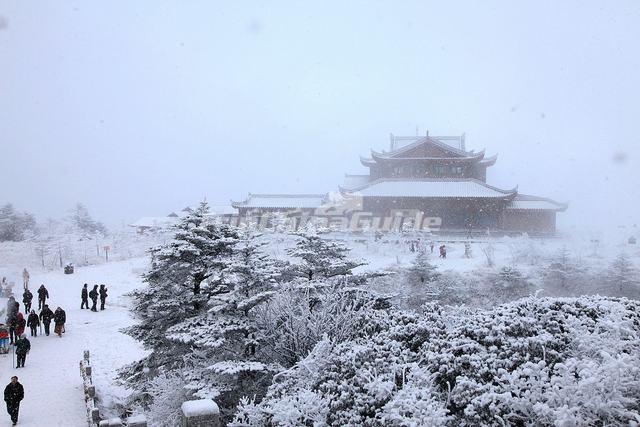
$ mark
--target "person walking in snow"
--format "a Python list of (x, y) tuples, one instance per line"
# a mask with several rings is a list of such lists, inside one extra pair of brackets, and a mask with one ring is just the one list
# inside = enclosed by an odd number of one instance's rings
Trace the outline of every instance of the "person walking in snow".
[(19, 410), (19, 406), (21, 401), (24, 397), (24, 389), (22, 385), (18, 381), (18, 376), (12, 376), (11, 381), (6, 387), (4, 391), (4, 398), (7, 407), (7, 411), (11, 418), (13, 425), (17, 425)]
[(27, 338), (25, 334), (22, 334), (18, 340), (17, 339), (15, 351), (17, 359), (17, 368), (25, 367), (25, 363), (26, 357), (30, 350), (31, 346), (30, 342)]
[(40, 313), (39, 317), (44, 327), (45, 335), (49, 337), (50, 329), (50, 323), (54, 316), (54, 313), (50, 310), (48, 305), (45, 305), (41, 312)]
[(64, 330), (64, 325), (66, 321), (66, 314), (65, 312), (62, 308), (58, 307), (57, 308), (54, 313), (54, 325), (55, 323), (54, 333), (61, 337)]
[(446, 258), (446, 247), (444, 244), (439, 247), (440, 258)]
[[(17, 316), (17, 318), (16, 337), (19, 337), (24, 334), (24, 332), (26, 325), (26, 321), (23, 314), (18, 311)], [(20, 303), (15, 303), (18, 304)]]
[(8, 298), (6, 310), (7, 318), (7, 323), (9, 323), (9, 319), (11, 316), (15, 311), (15, 304), (16, 302), (14, 297), (12, 296)]
[(39, 311), (43, 306), (44, 308), (46, 301), (46, 299), (50, 297), (48, 291), (44, 285), (43, 283), (38, 290), (38, 301), (39, 305), (38, 307)]
[(81, 309), (85, 309), (83, 308), (89, 309), (88, 300), (88, 285), (89, 284), (85, 283), (82, 289), (81, 294)]
[(26, 288), (23, 294), (23, 302), (25, 309), (25, 313), (30, 311), (33, 297), (33, 294), (27, 289)]
[(35, 310), (31, 310), (31, 312), (28, 317), (27, 324), (30, 328), (32, 338), (37, 336), (37, 329), (40, 324), (40, 321), (38, 316), (35, 312)]
[(17, 313), (14, 308), (10, 314), (7, 320), (7, 324), (9, 333), (10, 341), (10, 345), (13, 345), (15, 341), (16, 341), (18, 336), (16, 332), (18, 325), (18, 313)]
[(30, 275), (27, 269), (25, 267), (23, 270), (22, 276), (23, 274), (23, 286), (25, 290), (28, 289)]
[(97, 310), (98, 289), (98, 285), (94, 285), (93, 289), (89, 293), (89, 297), (90, 297), (92, 301), (92, 305), (91, 310), (92, 311), (96, 312)]
[(100, 304), (100, 310), (104, 310), (105, 308), (105, 303), (107, 296), (107, 289), (105, 285), (103, 283), (100, 287), (99, 294), (101, 306)]

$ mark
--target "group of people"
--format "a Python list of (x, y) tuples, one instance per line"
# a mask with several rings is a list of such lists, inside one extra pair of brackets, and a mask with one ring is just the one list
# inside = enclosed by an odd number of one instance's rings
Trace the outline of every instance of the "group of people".
[[(37, 289), (39, 315), (32, 307), (33, 294), (29, 289), (29, 272), (24, 268), (23, 276), (24, 291), (22, 297), (25, 314), (29, 313), (27, 319), (20, 311), (20, 303), (11, 295), (7, 302), (7, 314), (6, 325), (0, 322), (0, 351), (8, 352), (9, 347), (14, 345), (17, 362), (16, 368), (20, 368), (25, 366), (26, 357), (31, 348), (31, 344), (25, 333), (25, 327), (29, 328), (32, 337), (37, 337), (38, 329), (44, 327), (44, 334), (49, 337), (51, 321), (55, 322), (54, 333), (60, 337), (65, 332), (66, 312), (59, 306), (53, 312), (47, 303), (49, 293), (44, 284)], [(8, 412), (14, 425), (17, 423), (20, 402), (24, 397), (24, 388), (18, 381), (18, 376), (12, 376), (10, 384), (6, 386), (4, 396)], [(89, 299), (92, 300), (91, 311), (97, 312), (98, 298), (100, 302), (100, 310), (104, 310), (107, 297), (107, 288), (104, 284), (100, 285), (95, 285), (91, 291), (87, 290), (89, 285), (85, 283), (81, 292), (81, 309), (89, 309)]]
[(12, 296), (8, 298), (6, 312), (6, 325), (0, 323), (0, 348), (4, 353), (8, 352), (9, 346), (15, 346), (15, 353), (17, 357), (17, 368), (24, 367), (26, 356), (30, 349), (31, 345), (25, 333), (25, 328), (29, 326), (31, 337), (37, 337), (39, 327), (43, 326), (45, 335), (50, 335), (50, 325), (53, 320), (54, 324), (54, 333), (60, 337), (65, 330), (66, 317), (66, 313), (61, 307), (57, 307), (55, 311), (52, 311), (46, 301), (49, 296), (48, 290), (42, 284), (38, 291), (39, 297), (39, 307), (40, 313), (36, 314), (35, 310), (31, 308), (31, 301), (33, 296), (27, 288), (23, 294), (23, 301), (25, 313), (29, 313), (27, 319), (20, 310), (20, 303)]
[(97, 312), (97, 305), (98, 297), (100, 300), (100, 310), (105, 310), (105, 305), (106, 299), (108, 295), (106, 286), (102, 283), (98, 288), (98, 285), (94, 285), (92, 290), (88, 292), (88, 285), (86, 282), (83, 286), (81, 293), (81, 309), (89, 309), (89, 305), (88, 301), (89, 297), (92, 301), (91, 311)]
[[(29, 313), (27, 319), (20, 309), (20, 304), (12, 294), (7, 301), (6, 314), (6, 324), (0, 323), (0, 351), (7, 353), (10, 346), (14, 346), (16, 359), (16, 368), (24, 368), (27, 354), (31, 351), (31, 344), (24, 331), (28, 326), (32, 337), (36, 337), (38, 333), (38, 328), (44, 326), (44, 332), (47, 337), (50, 333), (50, 325), (53, 320), (55, 325), (54, 331), (60, 338), (65, 330), (66, 313), (61, 307), (57, 307), (54, 313), (46, 302), (49, 297), (49, 293), (44, 284), (37, 290), (40, 314), (36, 314), (35, 310), (31, 308), (33, 295), (28, 288), (29, 275), (26, 268), (23, 272), (24, 285), (23, 300), (25, 314)], [(4, 398), (13, 426), (17, 424), (20, 402), (24, 397), (24, 388), (18, 381), (18, 376), (13, 376), (10, 383), (5, 387)]]

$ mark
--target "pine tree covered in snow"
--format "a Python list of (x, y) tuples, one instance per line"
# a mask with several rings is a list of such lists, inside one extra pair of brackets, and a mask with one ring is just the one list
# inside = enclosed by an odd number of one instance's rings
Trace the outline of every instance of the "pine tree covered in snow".
[(433, 265), (429, 262), (429, 256), (425, 250), (419, 250), (418, 253), (413, 261), (411, 266), (406, 273), (406, 280), (414, 284), (424, 284), (429, 283), (436, 279), (439, 275), (437, 272), (437, 267)]
[(638, 298), (640, 291), (640, 281), (639, 272), (626, 254), (622, 253), (614, 260), (609, 269), (608, 284), (613, 292), (618, 295)]
[(37, 232), (35, 217), (29, 213), (16, 211), (14, 207), (11, 203), (8, 203), (0, 207), (0, 242), (7, 241), (20, 241)]
[(310, 280), (326, 278), (330, 278), (338, 276), (350, 275), (355, 268), (364, 264), (364, 262), (348, 259), (349, 248), (341, 242), (322, 238), (320, 233), (313, 230), (306, 230), (296, 233), (299, 238), (294, 247), (287, 250), (289, 255), (302, 261), (292, 266), (299, 276), (304, 277)]
[(491, 288), (490, 289), (491, 297), (494, 302), (502, 303), (511, 301), (534, 294), (537, 288), (523, 275), (521, 271), (514, 267), (507, 266), (501, 268), (497, 274), (493, 275), (490, 279)]
[(141, 322), (125, 330), (128, 334), (142, 342), (151, 352), (147, 357), (123, 369), (120, 376), (142, 393), (137, 397), (144, 401), (149, 397), (143, 393), (148, 380), (161, 372), (181, 368), (194, 357), (188, 345), (177, 345), (167, 338), (167, 329), (204, 311), (210, 294), (216, 290), (214, 283), (226, 268), (238, 241), (238, 234), (236, 228), (207, 220), (208, 206), (204, 201), (192, 214), (187, 216), (176, 226), (174, 240), (151, 250), (152, 260), (150, 271), (143, 277), (148, 286), (133, 293), (133, 310)]
[(264, 336), (255, 321), (255, 309), (272, 298), (276, 290), (282, 267), (281, 263), (270, 258), (262, 250), (265, 243), (260, 240), (260, 235), (247, 229), (239, 229), (239, 240), (234, 246), (234, 253), (225, 266), (222, 277), (216, 283), (215, 291), (210, 293), (206, 310), (170, 328), (167, 332), (168, 338), (180, 345), (188, 345), (194, 352), (194, 363), (186, 374), (188, 387), (195, 397), (215, 399), (225, 415), (231, 414), (242, 395), (259, 395), (265, 392), (273, 373), (281, 367), (271, 364), (263, 352)]
[(584, 279), (586, 271), (583, 265), (571, 257), (569, 252), (566, 248), (562, 248), (548, 265), (543, 268), (542, 277), (544, 289), (551, 294), (562, 295), (575, 295), (580, 293), (580, 287), (584, 285)]

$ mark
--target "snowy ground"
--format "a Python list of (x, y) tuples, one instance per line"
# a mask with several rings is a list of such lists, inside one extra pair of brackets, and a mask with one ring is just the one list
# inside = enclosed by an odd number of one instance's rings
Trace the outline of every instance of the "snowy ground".
[[(0, 355), (0, 379), (8, 384), (11, 375), (17, 375), (25, 388), (25, 398), (21, 404), (19, 425), (39, 427), (46, 426), (84, 426), (86, 414), (79, 368), (79, 362), (85, 349), (90, 349), (94, 382), (98, 392), (108, 405), (110, 400), (125, 392), (112, 384), (116, 368), (139, 358), (144, 354), (138, 342), (119, 332), (121, 328), (132, 324), (133, 320), (129, 313), (127, 298), (122, 295), (142, 285), (139, 275), (145, 270), (147, 262), (145, 257), (101, 265), (77, 268), (74, 275), (65, 275), (58, 271), (43, 273), (31, 272), (31, 289), (35, 295), (35, 290), (42, 282), (48, 288), (51, 298), (48, 302), (53, 311), (58, 305), (66, 310), (67, 316), (66, 332), (62, 338), (53, 335), (31, 338), (32, 349), (27, 358), (25, 368), (14, 369), (12, 365), (12, 355)], [(91, 285), (105, 283), (109, 290), (106, 310), (98, 313), (80, 309), (80, 294), (83, 283)], [(12, 425), (4, 411), (0, 419), (0, 426)], [(0, 299), (2, 307), (6, 307), (6, 299)]]

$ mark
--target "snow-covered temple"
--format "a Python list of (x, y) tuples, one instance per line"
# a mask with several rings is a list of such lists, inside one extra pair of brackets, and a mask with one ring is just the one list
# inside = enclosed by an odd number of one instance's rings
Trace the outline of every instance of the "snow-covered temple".
[(466, 151), (464, 136), (427, 136), (398, 137), (391, 135), (389, 151), (371, 151), (370, 157), (360, 159), (361, 164), (368, 169), (368, 173), (360, 175), (346, 175), (344, 182), (339, 188), (346, 208), (341, 210), (332, 204), (333, 209), (327, 209), (329, 196), (320, 194), (250, 194), (245, 201), (231, 203), (239, 212), (239, 216), (262, 216), (275, 212), (295, 212), (302, 215), (312, 215), (318, 211), (341, 211), (343, 215), (352, 216), (355, 212), (368, 214), (373, 218), (416, 218), (416, 212), (420, 221), (427, 219), (441, 231), (460, 232), (475, 232), (498, 231), (510, 233), (554, 234), (556, 226), (556, 214), (567, 209), (565, 205), (547, 198), (519, 193), (517, 187), (510, 189), (501, 189), (486, 183), (486, 169), (496, 164), (497, 156), (486, 157), (484, 152)]

